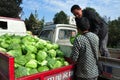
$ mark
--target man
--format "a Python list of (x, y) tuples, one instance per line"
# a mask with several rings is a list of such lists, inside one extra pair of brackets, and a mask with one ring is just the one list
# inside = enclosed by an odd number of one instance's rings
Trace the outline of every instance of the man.
[[(74, 76), (75, 74), (74, 80), (97, 80), (98, 74), (98, 67), (96, 63), (97, 60), (95, 59), (94, 54), (92, 50), (93, 48), (95, 53), (96, 53), (95, 55), (97, 58), (98, 59), (99, 42), (99, 39), (97, 35), (93, 33), (88, 31), (90, 26), (89, 23), (88, 19), (84, 17), (81, 18), (81, 19), (76, 22), (77, 26), (78, 33), (82, 34), (78, 36), (75, 39), (73, 46), (71, 57), (72, 61), (75, 62), (75, 67)], [(93, 47), (90, 46), (92, 45)], [(89, 37), (89, 41), (88, 39)], [(90, 43), (91, 41), (91, 45)]]
[(106, 46), (107, 46), (108, 36), (108, 26), (106, 22), (101, 18), (100, 17), (94, 10), (90, 9), (83, 10), (77, 5), (73, 5), (71, 8), (71, 12), (73, 13), (76, 18), (75, 19), (76, 21), (80, 19), (81, 17), (85, 17), (89, 20), (90, 24), (90, 29), (88, 30), (94, 33), (97, 34), (100, 40), (99, 41), (99, 48), (101, 55), (101, 56), (110, 57), (110, 54)]

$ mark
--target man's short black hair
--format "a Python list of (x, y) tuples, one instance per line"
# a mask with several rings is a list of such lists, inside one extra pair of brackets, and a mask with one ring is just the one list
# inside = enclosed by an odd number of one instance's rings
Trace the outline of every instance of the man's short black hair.
[(77, 9), (81, 9), (79, 5), (73, 5), (71, 8), (71, 12), (73, 12), (73, 10)]
[(90, 26), (89, 21), (86, 17), (81, 17), (83, 18), (78, 18), (74, 19), (76, 20), (77, 29), (78, 28), (82, 31), (84, 31), (89, 30)]

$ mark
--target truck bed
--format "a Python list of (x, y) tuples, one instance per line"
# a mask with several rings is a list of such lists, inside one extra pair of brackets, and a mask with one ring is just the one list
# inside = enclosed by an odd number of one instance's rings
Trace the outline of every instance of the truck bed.
[[(100, 77), (105, 78), (111, 80), (120, 80), (120, 58), (119, 60), (120, 54), (119, 49), (115, 50), (117, 49), (109, 49), (109, 50), (113, 57), (109, 58), (103, 57), (99, 57), (99, 60), (102, 64), (104, 68), (103, 73)], [(14, 59), (13, 57), (6, 54), (0, 53), (0, 80), (14, 80)], [(42, 73), (40, 73), (32, 75), (19, 78), (15, 79), (18, 80), (32, 80), (30, 79), (34, 80), (39, 79), (37, 80), (41, 79), (39, 80), (45, 80), (43, 79), (47, 80), (47, 79), (52, 77), (55, 78), (55, 76), (62, 75), (65, 73), (68, 74), (69, 72), (72, 76), (71, 72), (73, 71), (73, 65), (68, 65), (70, 66), (67, 66), (57, 69)], [(71, 48), (70, 50), (71, 47), (62, 47), (66, 52), (70, 52)], [(72, 80), (69, 75), (67, 80), (70, 79), (68, 80)], [(69, 56), (68, 54), (67, 56)]]

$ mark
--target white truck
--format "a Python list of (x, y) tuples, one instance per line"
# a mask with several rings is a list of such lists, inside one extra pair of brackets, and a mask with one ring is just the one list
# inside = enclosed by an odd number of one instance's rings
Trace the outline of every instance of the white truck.
[[(72, 50), (72, 44), (70, 42), (70, 38), (71, 36), (75, 36), (77, 34), (77, 30), (75, 25), (65, 24), (51, 24), (53, 25), (48, 25), (44, 26), (44, 27), (39, 36), (40, 38), (51, 41), (51, 42), (59, 44), (61, 49), (65, 54), (65, 56), (69, 58)], [(115, 49), (109, 48), (109, 50), (111, 54), (111, 58), (101, 57), (100, 55), (99, 60), (102, 64), (104, 68), (102, 77), (112, 80), (120, 80), (120, 59), (117, 58), (120, 58), (120, 49)]]
[(40, 36), (40, 38), (51, 41), (51, 42), (60, 44), (65, 45), (71, 45), (70, 40), (69, 42), (69, 38), (72, 36), (75, 36), (77, 32), (75, 25), (60, 24), (55, 24), (53, 25), (49, 25), (45, 26), (39, 36)]
[(0, 16), (0, 35), (7, 34), (11, 34), (22, 35), (26, 35), (26, 29), (24, 21), (21, 20), (17, 18), (13, 18), (3, 17)]
[(72, 49), (70, 48), (72, 48), (72, 44), (70, 42), (70, 38), (71, 36), (75, 36), (77, 34), (77, 30), (75, 25), (63, 24), (54, 24), (52, 25), (46, 25), (41, 32), (39, 36), (41, 38), (45, 40), (48, 40), (52, 42), (52, 43), (56, 43), (60, 45), (61, 50), (64, 51), (66, 57), (69, 57)]

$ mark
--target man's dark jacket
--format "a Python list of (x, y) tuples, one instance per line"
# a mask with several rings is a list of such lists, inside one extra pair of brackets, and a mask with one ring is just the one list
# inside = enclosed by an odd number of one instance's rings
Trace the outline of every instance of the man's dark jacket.
[[(85, 9), (87, 10), (83, 10), (83, 17), (87, 17), (88, 21), (89, 19), (90, 25), (90, 31), (98, 35), (100, 39), (104, 39), (104, 36), (105, 38), (107, 31), (108, 33), (108, 26), (106, 22), (96, 13), (98, 12), (94, 12), (96, 11), (89, 9)], [(81, 19), (76, 18), (75, 18), (76, 22), (78, 22), (76, 21)]]

